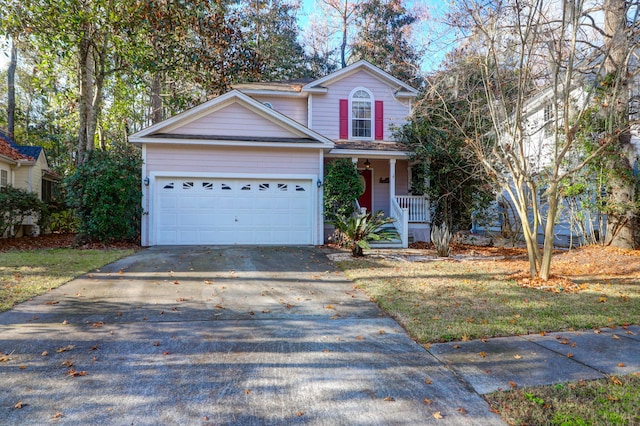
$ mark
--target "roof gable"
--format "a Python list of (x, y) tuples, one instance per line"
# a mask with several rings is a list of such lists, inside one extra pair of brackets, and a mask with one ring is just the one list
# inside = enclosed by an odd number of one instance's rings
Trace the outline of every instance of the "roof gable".
[(0, 155), (11, 160), (18, 161), (34, 161), (37, 156), (30, 155), (27, 153), (33, 151), (29, 148), (39, 148), (40, 151), (43, 148), (39, 147), (34, 147), (20, 146), (16, 145), (14, 140), (9, 136), (3, 132), (0, 131)]
[(133, 143), (165, 142), (169, 139), (180, 139), (182, 144), (189, 141), (202, 143), (207, 140), (213, 143), (224, 141), (236, 144), (244, 142), (258, 143), (277, 142), (320, 143), (329, 148), (333, 147), (333, 142), (303, 125), (253, 99), (237, 90), (233, 90), (184, 112), (147, 128), (130, 136), (129, 141)]
[(324, 77), (307, 84), (302, 88), (302, 92), (323, 92), (327, 90), (326, 87), (337, 81), (349, 76), (360, 71), (364, 71), (385, 83), (395, 89), (396, 96), (401, 97), (417, 97), (418, 90), (396, 78), (365, 60), (361, 60)]

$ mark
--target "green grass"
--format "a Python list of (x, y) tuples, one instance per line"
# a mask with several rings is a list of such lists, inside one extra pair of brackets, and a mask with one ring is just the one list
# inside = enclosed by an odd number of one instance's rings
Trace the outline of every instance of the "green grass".
[(640, 425), (640, 412), (638, 404), (640, 400), (640, 374), (621, 377), (613, 376), (607, 379), (546, 386), (492, 393), (485, 396), (492, 408), (500, 413), (504, 420), (513, 425), (554, 425), (571, 426), (594, 425)]
[(0, 252), (0, 312), (9, 310), (16, 304), (46, 292), (67, 282), (78, 276), (112, 262), (125, 256), (132, 254), (134, 250), (81, 250), (65, 248), (57, 249)]
[(600, 327), (629, 323), (640, 324), (640, 282), (634, 280), (580, 281), (586, 288), (578, 293), (555, 293), (522, 287), (508, 277), (515, 270), (508, 262), (492, 261), (460, 262), (447, 261), (411, 262), (367, 258), (362, 260), (351, 260), (338, 263), (339, 267), (384, 310), (400, 322), (416, 341), (423, 343), (461, 340)]

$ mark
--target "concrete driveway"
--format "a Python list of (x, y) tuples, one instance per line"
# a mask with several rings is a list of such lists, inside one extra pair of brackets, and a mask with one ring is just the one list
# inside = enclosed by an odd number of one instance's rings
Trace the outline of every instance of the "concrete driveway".
[(404, 330), (350, 283), (317, 248), (166, 247), (147, 249), (78, 279), (0, 315), (0, 352), (7, 355), (0, 364), (0, 424), (189, 424), (420, 425), (429, 424), (492, 425), (502, 423), (482, 399), (425, 350), (409, 339)]

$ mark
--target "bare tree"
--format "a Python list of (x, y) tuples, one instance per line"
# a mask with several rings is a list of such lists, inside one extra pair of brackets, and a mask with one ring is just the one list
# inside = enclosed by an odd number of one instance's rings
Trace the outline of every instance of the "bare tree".
[[(592, 103), (594, 90), (603, 71), (602, 53), (611, 48), (602, 42), (602, 25), (598, 25), (597, 10), (601, 13), (603, 4), (581, 0), (498, 0), (481, 2), (464, 0), (457, 14), (451, 16), (458, 28), (469, 35), (465, 49), (474, 53), (479, 58), (477, 66), (481, 69), (486, 105), (476, 114), (488, 114), (493, 124), (493, 131), (468, 135), (467, 141), (473, 148), (489, 176), (496, 181), (514, 205), (528, 250), (530, 275), (545, 280), (549, 279), (554, 240), (554, 231), (565, 181), (604, 151), (614, 140), (610, 132), (599, 139), (599, 147), (587, 154), (581, 151), (576, 136), (582, 129), (583, 119)], [(532, 118), (536, 110), (545, 110), (544, 122), (535, 122)], [(540, 228), (543, 236), (543, 249), (537, 242)], [(547, 137), (538, 137), (545, 131)]]

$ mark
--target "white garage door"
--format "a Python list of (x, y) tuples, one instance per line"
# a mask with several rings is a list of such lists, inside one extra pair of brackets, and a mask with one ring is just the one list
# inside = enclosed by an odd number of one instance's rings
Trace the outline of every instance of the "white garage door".
[(305, 180), (173, 178), (156, 178), (157, 214), (154, 227), (157, 245), (223, 244), (312, 244), (312, 181)]

